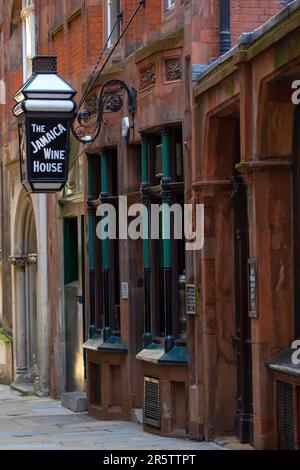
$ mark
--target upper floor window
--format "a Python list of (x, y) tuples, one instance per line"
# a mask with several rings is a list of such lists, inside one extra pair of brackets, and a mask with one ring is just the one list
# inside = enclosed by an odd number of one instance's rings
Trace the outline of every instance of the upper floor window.
[(23, 0), (22, 5), (21, 18), (22, 16), (23, 40), (23, 69), (24, 81), (31, 75), (32, 69), (31, 60), (35, 55), (35, 11), (34, 4), (32, 0)]
[(175, 0), (166, 0), (166, 10), (168, 10), (174, 7), (175, 5)]
[[(184, 237), (178, 239), (172, 236), (171, 240), (172, 264), (171, 286), (172, 290), (171, 312), (174, 336), (180, 339), (185, 340), (187, 336), (186, 327), (185, 284), (186, 284), (185, 245)], [(151, 272), (152, 294), (151, 309), (153, 333), (160, 337), (164, 337), (166, 331), (165, 314), (165, 296), (164, 273), (165, 269), (164, 258), (163, 217), (161, 212), (159, 224), (159, 238), (151, 240)], [(173, 127), (168, 132), (168, 147), (170, 170), (170, 174), (172, 182), (170, 194), (171, 205), (178, 204), (184, 215), (184, 173), (182, 129)], [(150, 181), (149, 195), (151, 204), (163, 204), (163, 194), (158, 188), (161, 182), (163, 175), (163, 143), (161, 134), (153, 134), (148, 136), (149, 171)], [(182, 224), (182, 232), (184, 232), (184, 228)]]
[(120, 27), (120, 20), (116, 25), (116, 22), (120, 14), (121, 10), (120, 4), (120, 0), (106, 0), (106, 8), (107, 30), (107, 38), (109, 38), (108, 47), (111, 47), (116, 41), (119, 37), (121, 28)]

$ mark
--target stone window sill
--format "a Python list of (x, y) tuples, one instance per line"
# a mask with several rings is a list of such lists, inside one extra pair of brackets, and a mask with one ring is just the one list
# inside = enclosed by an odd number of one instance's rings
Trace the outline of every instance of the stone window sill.
[(97, 335), (87, 341), (83, 345), (84, 350), (98, 351), (107, 352), (116, 353), (114, 352), (127, 353), (128, 351), (128, 346), (124, 343), (122, 343), (121, 338), (116, 336), (113, 336), (106, 342), (103, 341), (103, 337), (101, 335)]
[(147, 362), (156, 364), (160, 365), (164, 365), (187, 366), (188, 362), (187, 348), (183, 346), (175, 346), (169, 353), (165, 353), (164, 345), (160, 344), (153, 343), (136, 355), (136, 358), (143, 362)]

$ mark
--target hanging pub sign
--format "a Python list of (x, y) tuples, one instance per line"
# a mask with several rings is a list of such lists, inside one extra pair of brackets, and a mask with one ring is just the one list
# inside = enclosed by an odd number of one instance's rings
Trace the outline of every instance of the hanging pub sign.
[(28, 137), (27, 150), (27, 154), (29, 161), (29, 179), (34, 183), (36, 188), (43, 188), (52, 183), (55, 187), (57, 183), (63, 186), (67, 180), (68, 176), (69, 134), (70, 136), (70, 120), (65, 118), (58, 119), (56, 118), (28, 118), (27, 127)]
[(59, 192), (67, 182), (68, 174), (70, 130), (76, 104), (72, 99), (77, 92), (56, 73), (56, 57), (37, 57), (33, 58), (33, 74), (15, 96), (16, 105), (13, 111), (18, 120), (20, 164), (22, 184), (30, 192)]

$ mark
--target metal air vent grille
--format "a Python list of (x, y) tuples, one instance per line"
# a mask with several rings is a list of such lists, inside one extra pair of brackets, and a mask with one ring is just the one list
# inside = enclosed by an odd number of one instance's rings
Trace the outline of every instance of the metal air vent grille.
[(160, 428), (160, 381), (157, 379), (149, 377), (144, 377), (144, 423), (157, 428)]
[(295, 407), (293, 391), (293, 387), (291, 384), (283, 382), (279, 382), (279, 427), (281, 446), (283, 450), (296, 450), (295, 433)]

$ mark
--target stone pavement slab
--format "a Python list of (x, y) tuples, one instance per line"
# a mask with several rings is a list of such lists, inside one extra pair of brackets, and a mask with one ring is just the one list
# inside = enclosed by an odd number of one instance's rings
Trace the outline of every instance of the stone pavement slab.
[(207, 443), (175, 438), (164, 438), (143, 432), (142, 426), (137, 423), (116, 421), (112, 422), (97, 421), (83, 413), (75, 413), (61, 406), (60, 402), (46, 398), (23, 396), (18, 392), (6, 386), (0, 385), (0, 450), (121, 450), (221, 450), (225, 448), (213, 443)]

